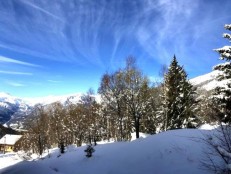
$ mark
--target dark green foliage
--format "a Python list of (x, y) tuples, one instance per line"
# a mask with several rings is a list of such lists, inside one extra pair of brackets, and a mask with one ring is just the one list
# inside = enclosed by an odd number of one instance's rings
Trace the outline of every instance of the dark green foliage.
[[(220, 73), (217, 77), (217, 81), (222, 81), (222, 86), (217, 87), (213, 93), (211, 99), (211, 109), (214, 113), (212, 115), (216, 117), (216, 121), (219, 121), (220, 127), (218, 127), (216, 132), (212, 135), (207, 136), (204, 140), (208, 147), (207, 152), (206, 150), (207, 159), (202, 162), (203, 166), (208, 170), (214, 173), (225, 173), (230, 174), (230, 158), (231, 136), (230, 138), (231, 133), (231, 129), (230, 125), (231, 121), (231, 62), (230, 64), (231, 56), (231, 46), (225, 46), (216, 50), (220, 55), (220, 59), (228, 61), (226, 63), (220, 64), (214, 67), (214, 70), (216, 70)], [(231, 35), (226, 33), (223, 37), (231, 40)], [(231, 30), (231, 25), (225, 25), (225, 29)], [(229, 124), (223, 124), (223, 122), (227, 123)]]
[(174, 56), (167, 73), (165, 74), (163, 88), (163, 93), (162, 95), (163, 99), (162, 105), (160, 109), (160, 115), (162, 118), (164, 125), (163, 123), (163, 128), (164, 130), (173, 129), (193, 127), (197, 126), (198, 121), (194, 113), (195, 105), (196, 102), (195, 97), (195, 90), (192, 85), (188, 82), (187, 77), (187, 75), (183, 68), (184, 67), (179, 66), (176, 57)]
[[(219, 74), (217, 78), (218, 81), (223, 81), (224, 83), (224, 85), (216, 88), (213, 94), (213, 102), (216, 103), (217, 107), (216, 109), (217, 111), (217, 117), (219, 121), (227, 123), (231, 123), (231, 62), (230, 64), (231, 56), (231, 46), (224, 46), (224, 47), (216, 49), (214, 50), (216, 51), (220, 54), (220, 58), (227, 61), (226, 63), (220, 64), (215, 66), (214, 69), (219, 71)], [(227, 40), (231, 40), (230, 34), (225, 33), (223, 36), (223, 37), (229, 39)], [(225, 27), (227, 30), (231, 30), (231, 25), (225, 25)]]
[(217, 70), (222, 72), (224, 73), (220, 73), (217, 77), (217, 80), (220, 81), (227, 79), (230, 79), (231, 77), (231, 64), (230, 62), (226, 62), (228, 63), (220, 64), (216, 65), (214, 68), (214, 70)]
[[(214, 50), (217, 51), (219, 53), (220, 57), (220, 59), (224, 60), (229, 61), (231, 60), (231, 46), (224, 46), (224, 47), (216, 49)], [(225, 33), (224, 32), (223, 37), (229, 40), (231, 40), (231, 34), (227, 33)], [(231, 25), (229, 24), (230, 25), (225, 25), (225, 29), (231, 31)]]
[(217, 119), (222, 122), (229, 123), (231, 123), (231, 117), (230, 119), (231, 109), (231, 82), (230, 84), (231, 76), (231, 64), (230, 62), (226, 62), (228, 63), (220, 64), (214, 67), (214, 70), (216, 70), (220, 71), (220, 73), (217, 77), (217, 80), (220, 81), (226, 81), (226, 83), (224, 86), (216, 87), (214, 92), (213, 95), (213, 101), (216, 105), (217, 107), (213, 109), (217, 110)]

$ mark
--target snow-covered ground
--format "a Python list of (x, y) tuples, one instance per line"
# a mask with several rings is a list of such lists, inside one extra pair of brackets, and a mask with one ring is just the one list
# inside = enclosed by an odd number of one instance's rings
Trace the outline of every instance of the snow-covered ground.
[(18, 154), (14, 153), (9, 153), (5, 154), (0, 154), (0, 172), (1, 174), (1, 169), (11, 166), (18, 163), (22, 161), (23, 159), (18, 156)]
[(46, 157), (43, 159), (28, 161), (23, 160), (16, 154), (8, 157), (0, 156), (0, 173), (5, 174), (39, 174), (43, 173), (50, 174), (93, 174), (91, 173), (100, 174), (176, 174), (206, 174), (211, 172), (201, 169), (200, 161), (203, 159), (204, 148), (206, 148), (205, 144), (197, 141), (212, 130), (206, 130), (213, 127), (205, 126), (202, 129), (193, 129), (173, 130), (149, 136), (142, 134), (142, 138), (128, 142), (119, 142), (103, 144), (99, 144), (94, 147), (95, 151), (92, 158), (86, 158), (84, 150), (85, 150), (86, 146), (78, 147), (71, 146), (66, 149), (66, 153), (60, 156), (58, 149), (50, 150), (50, 158)]

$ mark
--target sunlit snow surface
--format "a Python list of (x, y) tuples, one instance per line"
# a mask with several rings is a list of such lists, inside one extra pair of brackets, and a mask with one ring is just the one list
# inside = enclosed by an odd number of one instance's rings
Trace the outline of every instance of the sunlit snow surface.
[(217, 81), (216, 78), (219, 74), (220, 73), (222, 72), (215, 70), (207, 74), (196, 77), (192, 79), (190, 79), (190, 82), (195, 86), (199, 88), (201, 88), (207, 90), (207, 91), (215, 89), (218, 86), (222, 86), (224, 82), (222, 81)]
[[(47, 157), (42, 160), (28, 161), (21, 161), (21, 159), (16, 159), (17, 155), (10, 157), (4, 157), (0, 158), (0, 167), (1, 165), (0, 173), (5, 174), (19, 174), (23, 173), (28, 174), (39, 174), (43, 173), (52, 174), (54, 173), (59, 174), (74, 174), (72, 173), (87, 174), (95, 173), (104, 174), (171, 174), (175, 173), (180, 174), (198, 174), (196, 173), (205, 174), (210, 172), (201, 169), (200, 160), (203, 160), (203, 149), (207, 146), (203, 143), (197, 141), (212, 130), (192, 129), (184, 129), (182, 130), (173, 130), (150, 136), (129, 142), (118, 142), (106, 144), (98, 144), (95, 148), (95, 152), (92, 158), (86, 158), (85, 155), (84, 150), (87, 146), (77, 147), (72, 146), (66, 149), (66, 153), (58, 157), (59, 153), (58, 149), (54, 149), (50, 151), (50, 158)], [(16, 161), (19, 163), (12, 165)], [(13, 166), (6, 167), (7, 165), (11, 165)]]

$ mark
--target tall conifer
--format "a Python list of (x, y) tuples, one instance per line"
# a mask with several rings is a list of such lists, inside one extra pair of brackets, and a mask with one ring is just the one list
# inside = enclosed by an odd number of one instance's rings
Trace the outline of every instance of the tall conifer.
[[(213, 98), (219, 109), (218, 117), (220, 121), (230, 123), (231, 121), (231, 61), (231, 46), (224, 46), (224, 47), (216, 49), (214, 50), (216, 51), (220, 54), (220, 58), (221, 60), (225, 60), (226, 62), (215, 66), (214, 69), (220, 71), (220, 72), (217, 78), (218, 81), (223, 81), (223, 86), (218, 87), (215, 89), (214, 96)], [(224, 32), (223, 37), (226, 38), (231, 41), (231, 34), (225, 33)], [(225, 29), (231, 31), (231, 24), (227, 25), (225, 25)]]
[(175, 56), (175, 54), (173, 58), (173, 59), (168, 69), (168, 72), (165, 74), (163, 88), (163, 95), (162, 93), (163, 100), (161, 108), (161, 116), (163, 120), (163, 128), (164, 130), (181, 128), (190, 127), (195, 127), (197, 123), (196, 118), (194, 114), (195, 104), (195, 89), (193, 89), (193, 86), (189, 83), (187, 79), (187, 75), (183, 68), (179, 65)]

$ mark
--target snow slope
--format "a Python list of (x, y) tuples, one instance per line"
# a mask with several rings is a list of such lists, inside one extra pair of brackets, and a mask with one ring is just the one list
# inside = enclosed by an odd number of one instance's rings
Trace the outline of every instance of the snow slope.
[(191, 84), (199, 88), (205, 89), (205, 90), (209, 91), (214, 89), (219, 86), (221, 86), (223, 82), (221, 81), (217, 81), (216, 78), (217, 77), (219, 73), (221, 73), (220, 71), (216, 70), (215, 70), (211, 72), (194, 78), (192, 79), (190, 79)]
[[(15, 165), (0, 169), (0, 173), (5, 174), (14, 174), (18, 173), (35, 174), (47, 173), (48, 174), (71, 174), (75, 173), (82, 174), (90, 174), (94, 173), (99, 174), (163, 174), (199, 174), (208, 174), (209, 172), (201, 169), (200, 163), (199, 161), (203, 159), (203, 149), (206, 148), (204, 143), (198, 142), (199, 138), (203, 137), (203, 134), (210, 132), (210, 130), (186, 129), (182, 130), (173, 130), (150, 136), (129, 142), (118, 142), (107, 144), (100, 144), (95, 147), (95, 152), (92, 158), (86, 158), (84, 152), (85, 146), (81, 147), (69, 147), (66, 153), (58, 157), (58, 149), (53, 151), (50, 158), (46, 158), (42, 160), (32, 161), (21, 161)], [(0, 167), (4, 162), (4, 158), (0, 159)]]

